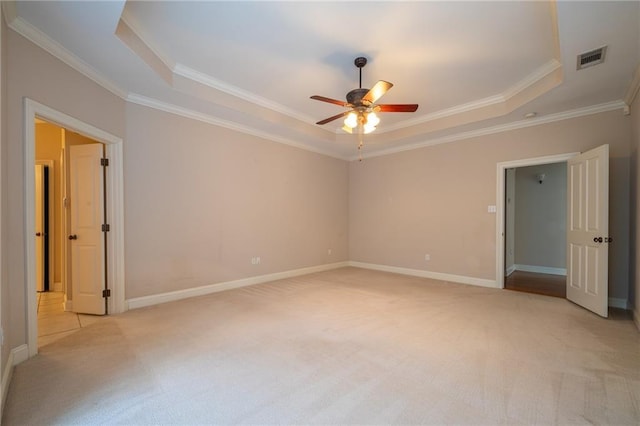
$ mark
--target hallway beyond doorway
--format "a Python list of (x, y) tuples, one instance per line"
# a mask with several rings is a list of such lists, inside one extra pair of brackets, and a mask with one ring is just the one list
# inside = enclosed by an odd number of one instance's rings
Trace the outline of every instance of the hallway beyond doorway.
[(505, 278), (505, 289), (513, 290), (544, 295), (562, 298), (566, 298), (566, 276), (519, 271), (515, 271)]
[(82, 328), (100, 320), (101, 316), (78, 314), (71, 312), (65, 312), (63, 309), (64, 293), (60, 292), (38, 292), (37, 297), (38, 340), (38, 347), (42, 347), (76, 332)]

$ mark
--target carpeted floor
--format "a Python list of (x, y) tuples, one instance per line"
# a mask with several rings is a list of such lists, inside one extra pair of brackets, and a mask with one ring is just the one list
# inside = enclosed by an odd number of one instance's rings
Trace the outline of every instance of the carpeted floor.
[(622, 316), (605, 320), (563, 299), (456, 284), (352, 268), (344, 268), (132, 311), (98, 321), (42, 348), (39, 355), (16, 367), (4, 410), (3, 425), (68, 424), (403, 424), (589, 424), (636, 425), (640, 423), (640, 335), (631, 321)]

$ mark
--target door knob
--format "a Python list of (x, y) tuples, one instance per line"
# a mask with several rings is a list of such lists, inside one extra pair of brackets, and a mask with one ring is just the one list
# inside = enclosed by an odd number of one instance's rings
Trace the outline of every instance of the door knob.
[(605, 237), (604, 242), (611, 243), (612, 241), (612, 237)]
[(601, 237), (594, 237), (594, 242), (601, 243), (603, 242), (603, 238)]
[(77, 240), (78, 236), (77, 238), (77, 235), (73, 234), (71, 235), (69, 235), (68, 239), (71, 240)]
[(42, 234), (39, 232), (38, 231), (35, 235), (38, 237), (40, 237)]

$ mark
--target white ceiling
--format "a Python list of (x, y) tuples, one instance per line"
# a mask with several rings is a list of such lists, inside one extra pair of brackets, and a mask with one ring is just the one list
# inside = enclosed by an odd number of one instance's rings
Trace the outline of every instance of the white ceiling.
[[(365, 136), (365, 155), (373, 155), (457, 139), (469, 135), (623, 107), (633, 88), (632, 81), (640, 61), (640, 2), (557, 2), (344, 2), (244, 2), (198, 2), (122, 1), (92, 2), (2, 2), (9, 26), (120, 96), (128, 100), (342, 158), (354, 158), (357, 145), (355, 136), (342, 133), (340, 119), (321, 127), (313, 123), (343, 111), (341, 107), (308, 99), (312, 94), (343, 100), (347, 92), (358, 86), (358, 71), (352, 60), (363, 55), (370, 61), (363, 70), (363, 87), (370, 87), (380, 78), (395, 84), (379, 103), (419, 103), (416, 113), (383, 113), (376, 133)], [(576, 55), (607, 44), (607, 60), (602, 64), (576, 72)], [(537, 112), (536, 118), (523, 120), (524, 113)]]

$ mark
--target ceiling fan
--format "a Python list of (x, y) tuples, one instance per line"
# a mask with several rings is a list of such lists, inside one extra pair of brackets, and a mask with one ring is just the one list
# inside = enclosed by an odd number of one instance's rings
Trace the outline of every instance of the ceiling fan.
[(311, 99), (338, 105), (349, 109), (341, 113), (317, 122), (318, 125), (323, 125), (345, 116), (343, 130), (351, 134), (356, 126), (365, 134), (374, 131), (380, 120), (375, 113), (382, 112), (414, 112), (418, 109), (418, 104), (376, 104), (376, 101), (382, 97), (394, 84), (383, 80), (378, 81), (371, 89), (362, 88), (362, 69), (366, 64), (368, 60), (364, 57), (357, 57), (354, 62), (355, 66), (359, 69), (359, 88), (351, 90), (346, 96), (346, 102), (317, 95), (311, 96)]

